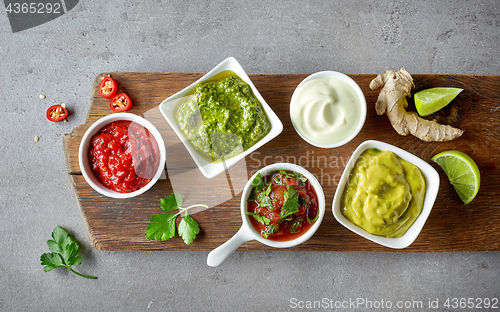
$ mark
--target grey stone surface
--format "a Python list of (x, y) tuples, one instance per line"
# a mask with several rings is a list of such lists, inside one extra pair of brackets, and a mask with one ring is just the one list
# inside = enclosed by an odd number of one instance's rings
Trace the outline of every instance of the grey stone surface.
[[(377, 73), (404, 66), (412, 73), (500, 74), (500, 2), (496, 1), (254, 1), (130, 1), (82, 1), (68, 13), (45, 24), (13, 34), (5, 11), (0, 12), (0, 156), (0, 311), (267, 311), (306, 310), (308, 301), (321, 301), (321, 310), (332, 303), (367, 300), (375, 307), (390, 300), (394, 308), (374, 310), (394, 310), (397, 302), (414, 304), (410, 311), (461, 310), (443, 307), (447, 298), (500, 298), (500, 253), (374, 253), (236, 252), (218, 269), (206, 266), (207, 252), (111, 252), (94, 250), (88, 244), (85, 227), (67, 176), (62, 145), (62, 134), (85, 122), (94, 77), (103, 71), (205, 72), (228, 56), (235, 56), (249, 73), (309, 73), (330, 69), (348, 73)], [(66, 227), (82, 244), (84, 260), (78, 271), (99, 276), (98, 280), (87, 280), (60, 269), (44, 274), (38, 257), (47, 250), (46, 241), (55, 225)], [(72, 113), (67, 123), (50, 124), (44, 117), (47, 106), (65, 102)], [(366, 310), (367, 305), (350, 305), (338, 310)], [(439, 301), (439, 309), (430, 309), (429, 301)]]

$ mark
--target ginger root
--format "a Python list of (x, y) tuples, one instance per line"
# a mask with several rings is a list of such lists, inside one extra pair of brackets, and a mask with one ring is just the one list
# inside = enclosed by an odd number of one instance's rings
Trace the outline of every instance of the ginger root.
[(442, 125), (434, 121), (427, 120), (422, 118), (415, 112), (407, 112), (406, 109), (408, 105), (406, 98), (411, 96), (411, 90), (414, 86), (413, 80), (410, 74), (403, 68), (399, 71), (389, 70), (373, 79), (369, 85), (371, 90), (382, 88), (375, 104), (375, 108), (378, 115), (386, 113), (394, 129), (401, 135), (405, 136), (409, 133), (424, 141), (436, 141), (443, 142), (452, 140), (462, 135), (464, 131), (447, 125)]

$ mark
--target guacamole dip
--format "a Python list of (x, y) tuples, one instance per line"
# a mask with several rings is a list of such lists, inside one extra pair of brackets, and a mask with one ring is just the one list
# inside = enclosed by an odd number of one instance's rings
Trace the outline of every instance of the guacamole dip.
[(361, 154), (352, 171), (347, 185), (342, 197), (343, 213), (349, 220), (371, 234), (388, 237), (399, 237), (403, 236), (422, 211), (425, 194), (425, 179), (418, 167), (402, 159), (390, 151), (381, 151), (377, 149), (369, 149)]
[(179, 108), (177, 114), (177, 121), (180, 129), (196, 150), (209, 161), (216, 161), (232, 157), (248, 149), (265, 136), (271, 130), (271, 125), (262, 105), (254, 95), (249, 85), (232, 72), (226, 71), (207, 81), (202, 82), (197, 85), (193, 94)]

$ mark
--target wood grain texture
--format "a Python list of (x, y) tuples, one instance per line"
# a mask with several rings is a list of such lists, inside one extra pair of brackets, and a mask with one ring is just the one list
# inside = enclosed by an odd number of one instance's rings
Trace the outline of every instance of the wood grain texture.
[[(249, 76), (264, 98), (283, 122), (284, 130), (279, 136), (245, 158), (247, 177), (230, 176), (234, 184), (243, 184), (255, 170), (276, 162), (292, 162), (303, 166), (317, 176), (324, 189), (327, 206), (325, 217), (317, 233), (307, 242), (290, 250), (313, 251), (367, 251), (418, 252), (455, 251), (500, 251), (500, 203), (498, 194), (500, 187), (500, 134), (500, 76), (464, 75), (413, 75), (416, 91), (437, 86), (459, 87), (465, 89), (454, 102), (440, 112), (429, 117), (465, 130), (463, 137), (444, 143), (427, 143), (410, 136), (399, 136), (393, 129), (386, 116), (377, 116), (373, 107), (379, 91), (371, 91), (368, 86), (374, 74), (349, 74), (361, 87), (366, 97), (368, 112), (364, 127), (355, 139), (342, 147), (331, 149), (316, 148), (303, 141), (294, 130), (289, 117), (289, 103), (294, 89), (308, 74), (255, 74)], [(192, 83), (204, 74), (198, 73), (110, 73), (119, 83), (119, 92), (126, 92), (135, 104), (129, 112), (143, 116), (154, 124), (162, 134), (167, 147), (176, 157), (171, 157), (166, 174), (151, 190), (133, 199), (112, 199), (98, 194), (83, 180), (78, 163), (78, 150), (81, 139), (88, 127), (99, 118), (110, 114), (109, 101), (99, 96), (97, 91), (102, 75), (96, 77), (91, 98), (91, 104), (86, 123), (77, 127), (63, 137), (68, 171), (82, 215), (85, 221), (91, 246), (103, 250), (211, 250), (228, 240), (241, 227), (241, 218), (239, 210), (240, 196), (224, 193), (229, 178), (223, 175), (208, 181), (201, 175), (171, 128), (159, 113), (158, 106), (161, 101)], [(420, 235), (409, 248), (396, 250), (377, 245), (349, 231), (336, 221), (331, 212), (331, 205), (338, 181), (351, 154), (358, 145), (369, 138), (396, 145), (428, 162), (440, 172), (441, 184), (435, 205)], [(162, 212), (159, 200), (172, 192), (173, 180), (175, 185), (200, 186), (197, 191), (192, 190), (183, 195), (188, 203), (202, 202), (215, 204), (213, 208), (193, 214), (201, 227), (201, 232), (191, 245), (185, 245), (178, 236), (168, 241), (151, 241), (144, 238), (150, 216)], [(463, 151), (475, 160), (481, 172), (481, 185), (479, 193), (471, 204), (464, 206), (442, 170), (430, 160), (433, 155), (451, 149)], [(247, 242), (240, 250), (268, 250), (272, 249), (256, 242)], [(409, 110), (414, 110), (413, 102), (409, 98)]]

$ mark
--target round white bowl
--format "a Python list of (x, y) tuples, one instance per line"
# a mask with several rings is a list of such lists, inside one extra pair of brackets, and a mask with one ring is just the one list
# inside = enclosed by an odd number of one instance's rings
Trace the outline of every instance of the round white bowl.
[[(150, 189), (157, 181), (164, 171), (166, 156), (166, 151), (164, 142), (159, 132), (152, 123), (137, 115), (130, 113), (113, 113), (115, 114), (108, 115), (98, 120), (93, 124), (89, 128), (84, 135), (79, 147), (79, 164), (82, 174), (89, 185), (100, 194), (114, 198), (129, 198), (134, 197), (143, 193)], [(155, 139), (158, 145), (160, 153), (160, 159), (158, 168), (156, 174), (147, 185), (133, 192), (127, 193), (120, 193), (112, 190), (103, 185), (96, 177), (91, 168), (88, 152), (90, 147), (92, 137), (105, 126), (115, 121), (119, 121), (120, 120), (125, 120), (134, 122), (144, 126)]]
[[(367, 111), (366, 104), (366, 100), (364, 95), (360, 87), (353, 79), (346, 75), (342, 73), (334, 71), (322, 71), (310, 75), (303, 80), (301, 82), (296, 88), (292, 96), (290, 103), (290, 117), (294, 128), (301, 138), (311, 145), (322, 148), (332, 148), (341, 146), (351, 141), (361, 130), (364, 125), (366, 119)], [(321, 144), (312, 141), (305, 137), (299, 130), (296, 124), (294, 123), (292, 113), (292, 104), (297, 96), (297, 91), (302, 85), (311, 80), (319, 78), (335, 78), (347, 82), (351, 86), (358, 98), (360, 106), (360, 117), (356, 126), (350, 135), (346, 138), (340, 141), (330, 144)]]
[[(241, 215), (243, 223), (240, 229), (232, 238), (222, 245), (210, 252), (207, 259), (207, 264), (212, 267), (220, 265), (228, 256), (244, 243), (251, 240), (256, 240), (268, 246), (278, 248), (289, 248), (303, 243), (313, 236), (319, 227), (323, 219), (325, 211), (325, 198), (323, 190), (320, 184), (317, 180), (314, 175), (304, 168), (294, 164), (286, 163), (277, 163), (265, 167), (258, 171), (248, 180), (242, 193), (240, 206), (241, 210)], [(315, 223), (304, 233), (300, 236), (292, 240), (286, 241), (276, 241), (263, 238), (255, 229), (251, 223), (250, 216), (246, 214), (247, 208), (247, 204), (252, 188), (252, 183), (259, 172), (263, 177), (270, 172), (277, 170), (287, 170), (300, 173), (306, 177), (315, 191), (318, 199), (318, 210), (319, 216)]]

